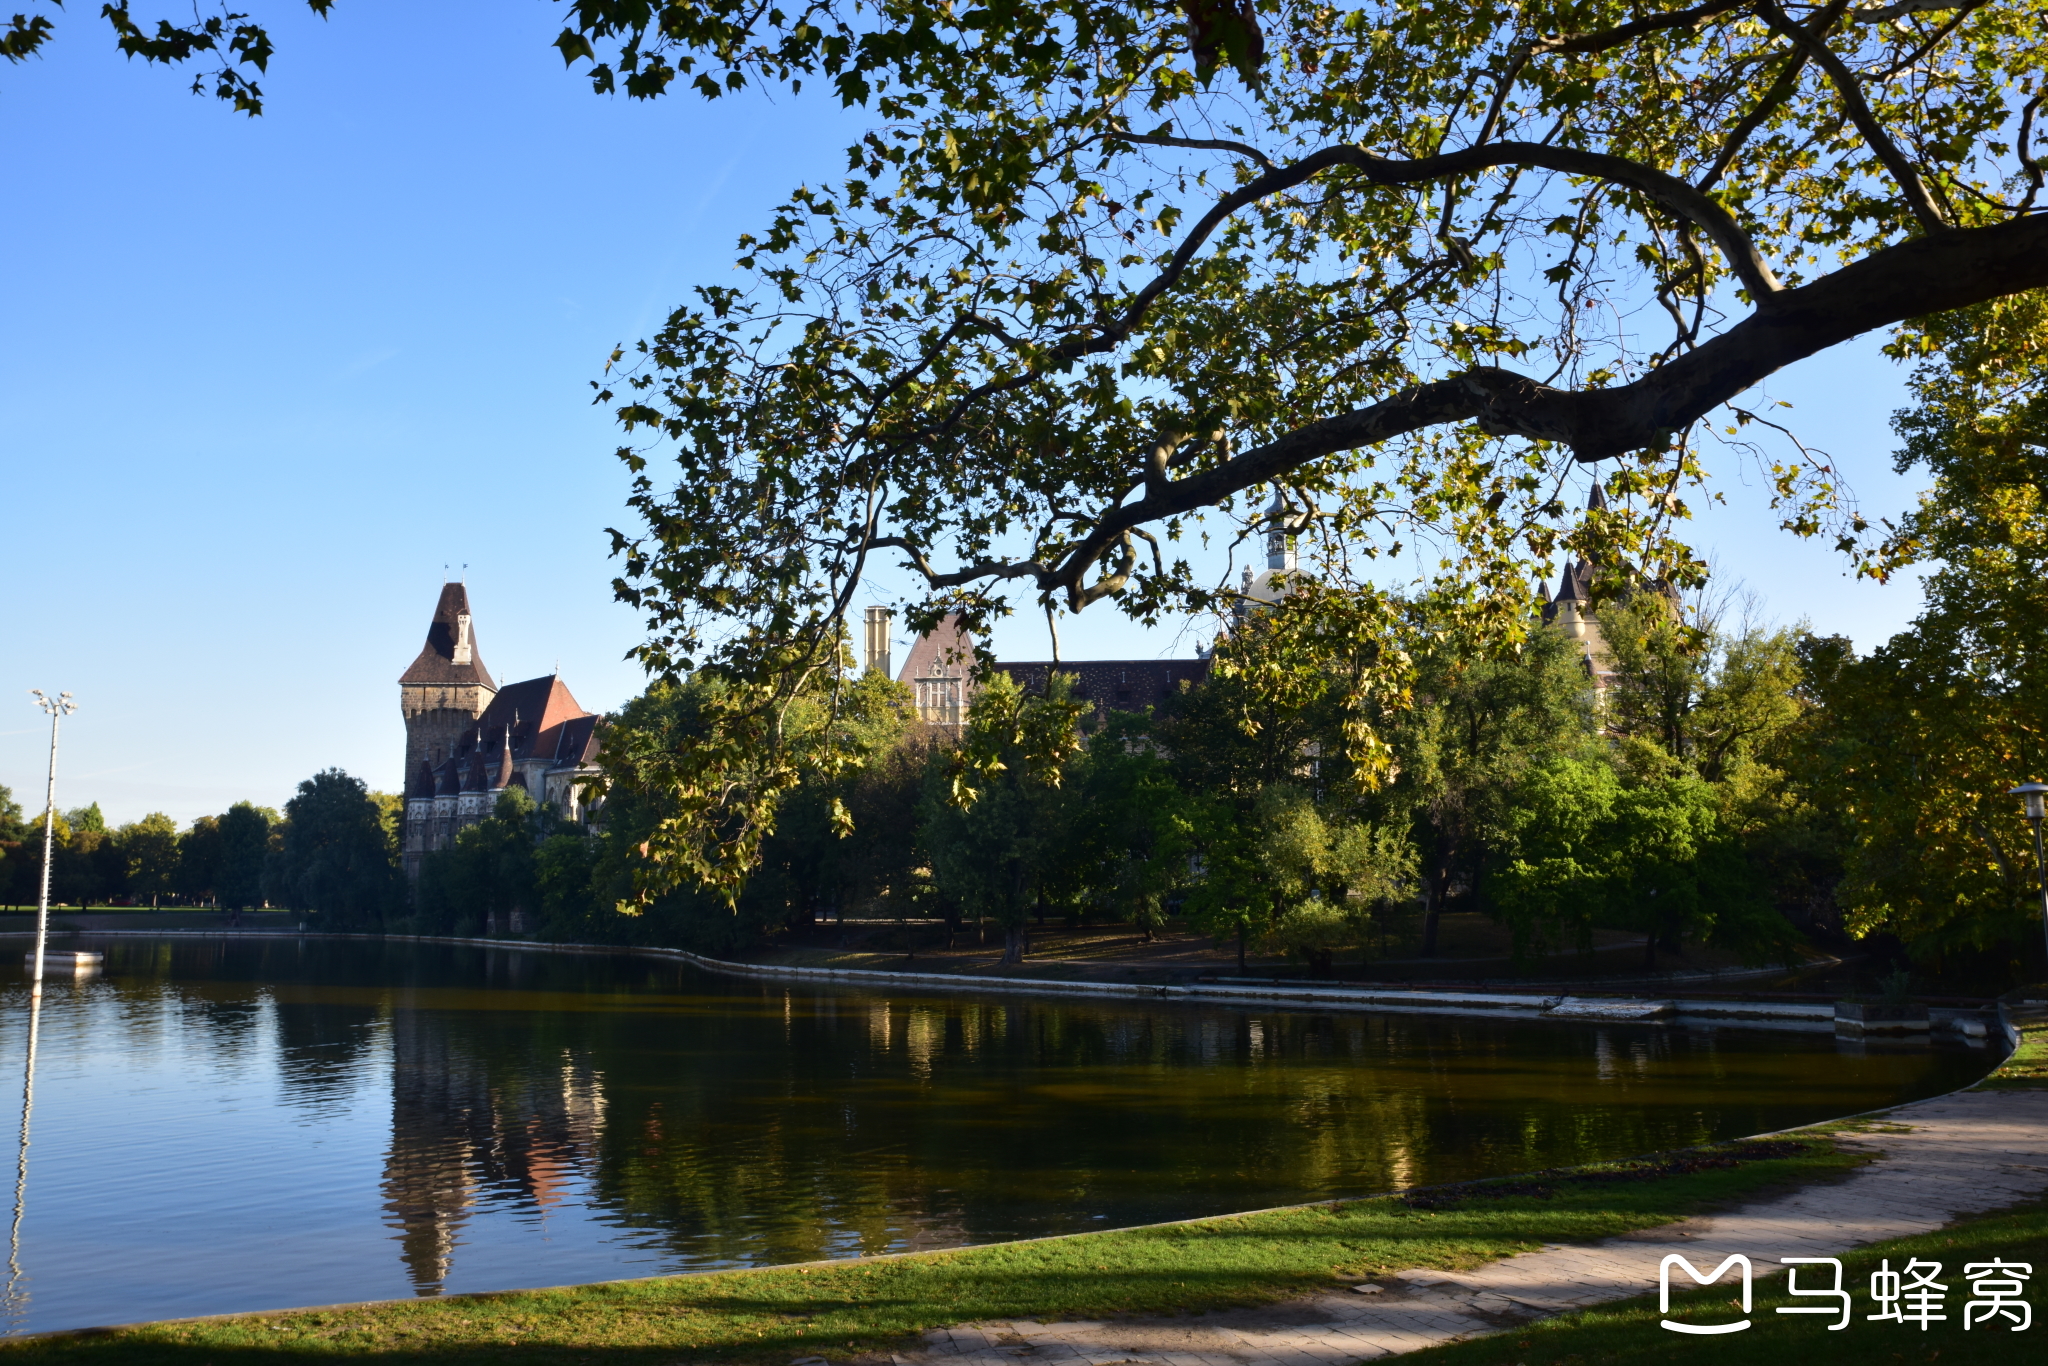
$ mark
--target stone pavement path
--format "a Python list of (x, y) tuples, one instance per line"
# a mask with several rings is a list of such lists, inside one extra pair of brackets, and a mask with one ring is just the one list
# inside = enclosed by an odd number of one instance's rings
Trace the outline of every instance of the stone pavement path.
[(1114, 1366), (1338, 1366), (1498, 1331), (1541, 1317), (1653, 1292), (1664, 1255), (1681, 1252), (1705, 1274), (1734, 1252), (1748, 1255), (1758, 1276), (1778, 1271), (1782, 1257), (1834, 1255), (1847, 1248), (1933, 1230), (1963, 1216), (2005, 1207), (2048, 1188), (2048, 1089), (1967, 1092), (1903, 1106), (1853, 1141), (1882, 1155), (1845, 1180), (1589, 1245), (1554, 1245), (1464, 1272), (1407, 1271), (1385, 1278), (1383, 1284), (1329, 1292), (1268, 1306), (1191, 1316), (1088, 1322), (999, 1321), (959, 1325), (926, 1333), (926, 1348), (894, 1358), (899, 1366)]

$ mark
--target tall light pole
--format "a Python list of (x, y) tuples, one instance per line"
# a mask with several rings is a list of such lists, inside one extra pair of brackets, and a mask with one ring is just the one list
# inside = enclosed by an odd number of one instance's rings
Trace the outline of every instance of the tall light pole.
[(2011, 790), (2010, 794), (2022, 798), (2024, 818), (2032, 830), (2037, 859), (2037, 885), (2039, 889), (2044, 934), (2048, 934), (2048, 855), (2044, 855), (2042, 826), (2044, 819), (2048, 819), (2048, 785), (2037, 781), (2030, 781)]
[(52, 725), (48, 777), (46, 790), (45, 847), (40, 889), (36, 943), (33, 966), (31, 998), (38, 1002), (42, 994), (49, 897), (54, 848), (55, 780), (61, 718), (76, 710), (71, 693), (63, 692), (53, 699), (37, 689), (30, 689), (40, 707), (50, 716)]

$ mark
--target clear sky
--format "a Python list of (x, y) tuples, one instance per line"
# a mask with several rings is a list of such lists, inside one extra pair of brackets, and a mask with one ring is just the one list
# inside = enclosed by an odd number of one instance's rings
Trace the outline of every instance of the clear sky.
[[(121, 60), (89, 5), (67, 8), (48, 57), (0, 72), (10, 163), (0, 307), (0, 494), (10, 585), (0, 638), (0, 783), (39, 810), (47, 731), (25, 689), (72, 690), (82, 709), (66, 726), (59, 805), (97, 800), (116, 822), (161, 809), (183, 821), (243, 798), (280, 806), (298, 780), (331, 765), (395, 789), (403, 753), (395, 678), (418, 650), (444, 571), (467, 575), (482, 658), (502, 683), (559, 669), (584, 706), (609, 710), (638, 690), (635, 618), (611, 600), (608, 526), (622, 525), (625, 479), (588, 386), (612, 345), (648, 333), (694, 283), (730, 279), (733, 241), (795, 184), (834, 177), (857, 120), (825, 99), (675, 97), (649, 104), (593, 96), (550, 47), (557, 7), (468, 1), (341, 0), (324, 24), (293, 3), (261, 6), (280, 43), (256, 121), (184, 91), (191, 77)], [(1768, 615), (1875, 643), (1903, 626), (1919, 605), (1914, 584), (1854, 584), (1833, 552), (1774, 531), (1758, 476), (1728, 471), (1729, 507), (1703, 515), (1694, 537), (1761, 598)], [(1887, 415), (1902, 402), (1898, 373), (1866, 342), (1818, 358), (1771, 381), (1803, 433), (1837, 456), (1869, 512), (1890, 513), (1909, 503), (1915, 482), (1890, 473)], [(1141, 632), (1099, 608), (1061, 627), (1068, 658), (1186, 654), (1180, 632)], [(997, 651), (1014, 659), (1046, 656), (1043, 620), (1025, 617), (997, 634)]]

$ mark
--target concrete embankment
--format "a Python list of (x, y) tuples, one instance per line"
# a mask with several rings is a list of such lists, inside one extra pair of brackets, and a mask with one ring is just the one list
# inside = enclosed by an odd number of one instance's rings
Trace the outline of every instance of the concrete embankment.
[[(1930, 1034), (2010, 1049), (2018, 1043), (2016, 1016), (2002, 1007), (1929, 1007), (1914, 1028), (1898, 1031), (1847, 1019), (1838, 1003), (1741, 997), (1657, 996), (1412, 987), (1223, 982), (1157, 984), (1102, 982), (863, 969), (813, 968), (719, 960), (682, 949), (446, 936), (320, 934), (311, 937), (459, 944), (519, 951), (616, 954), (680, 961), (719, 975), (815, 985), (902, 990), (1018, 994), (1089, 999), (1135, 999), (1202, 1004), (1606, 1022), (1659, 1022), (1876, 1035), (1896, 1032)], [(80, 927), (78, 932), (99, 936), (163, 936), (292, 933), (291, 926), (265, 926), (237, 931), (220, 927), (147, 929)], [(0, 934), (12, 938), (23, 931), (4, 929)]]

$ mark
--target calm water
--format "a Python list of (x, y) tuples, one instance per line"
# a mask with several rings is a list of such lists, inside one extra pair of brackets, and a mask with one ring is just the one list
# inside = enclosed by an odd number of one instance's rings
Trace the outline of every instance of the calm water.
[[(12, 1332), (214, 1312), (579, 1281), (973, 1242), (1192, 1216), (1582, 1161), (1766, 1130), (1952, 1089), (1985, 1070), (1982, 1051), (1839, 1049), (1829, 1035), (1481, 1021), (805, 990), (729, 981), (647, 959), (291, 940), (97, 941), (109, 960), (100, 976), (46, 988), (18, 1270), (7, 1304)], [(10, 968), (0, 1010), (0, 1064), (18, 1088), (26, 1027), (26, 981)]]

